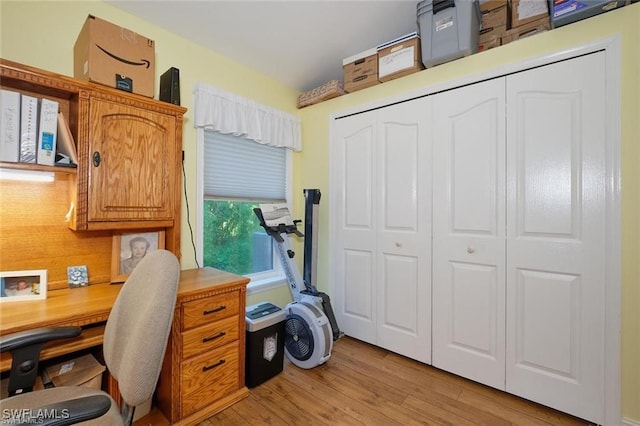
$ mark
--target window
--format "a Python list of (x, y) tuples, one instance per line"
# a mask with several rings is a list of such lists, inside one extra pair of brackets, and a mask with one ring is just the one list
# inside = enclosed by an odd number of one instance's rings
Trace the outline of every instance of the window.
[(195, 247), (197, 260), (200, 265), (215, 267), (239, 274), (250, 276), (249, 292), (286, 283), (279, 260), (274, 258), (271, 241), (259, 226), (252, 209), (260, 202), (285, 202), (290, 194), (287, 184), (291, 167), (291, 151), (302, 151), (302, 136), (300, 119), (296, 116), (271, 107), (203, 83), (197, 83), (194, 88), (194, 125), (197, 130), (198, 147), (197, 166), (198, 191), (197, 230)]
[(287, 157), (286, 148), (263, 145), (245, 138), (206, 130), (204, 134), (203, 191), (202, 214), (202, 256), (203, 266), (209, 266), (252, 278), (252, 285), (265, 280), (282, 278), (281, 266), (274, 254), (271, 239), (260, 226), (253, 210), (259, 203), (286, 202), (287, 178)]

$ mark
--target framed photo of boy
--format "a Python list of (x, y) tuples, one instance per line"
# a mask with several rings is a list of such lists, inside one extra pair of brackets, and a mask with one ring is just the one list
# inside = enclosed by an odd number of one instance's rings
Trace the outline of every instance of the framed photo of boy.
[(8, 302), (32, 300), (39, 300), (46, 299), (47, 287), (47, 270), (26, 270), (22, 271), (5, 271), (0, 272), (0, 302)]
[(165, 231), (157, 231), (155, 232), (117, 234), (113, 236), (111, 271), (111, 283), (118, 283), (124, 282), (144, 256), (149, 252), (164, 248), (165, 240)]

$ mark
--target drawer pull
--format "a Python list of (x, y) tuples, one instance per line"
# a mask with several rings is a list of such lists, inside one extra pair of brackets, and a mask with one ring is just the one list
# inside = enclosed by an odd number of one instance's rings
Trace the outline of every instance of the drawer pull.
[(205, 372), (212, 369), (217, 367), (225, 363), (226, 362), (225, 359), (222, 359), (215, 364), (208, 366), (204, 366), (202, 369), (203, 372)]
[(207, 315), (222, 311), (223, 310), (227, 308), (225, 307), (227, 306), (223, 305), (211, 310), (207, 310), (203, 311), (203, 315)]
[(226, 335), (226, 332), (220, 332), (220, 333), (214, 336), (206, 337), (202, 339), (202, 342), (205, 343), (215, 340), (222, 337)]

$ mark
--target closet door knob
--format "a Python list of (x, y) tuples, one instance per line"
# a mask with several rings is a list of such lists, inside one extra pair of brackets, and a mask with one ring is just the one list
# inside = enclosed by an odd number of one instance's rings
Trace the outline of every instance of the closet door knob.
[(400, 242), (396, 242), (395, 245), (397, 247), (402, 247), (402, 243)]
[(475, 249), (471, 247), (467, 247), (467, 253), (471, 254), (475, 252)]

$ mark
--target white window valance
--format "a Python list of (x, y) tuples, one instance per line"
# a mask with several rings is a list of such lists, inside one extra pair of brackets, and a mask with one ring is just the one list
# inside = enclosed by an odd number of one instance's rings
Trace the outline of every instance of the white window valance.
[(296, 151), (302, 151), (301, 132), (301, 126), (299, 118), (293, 115), (258, 103), (254, 101), (222, 90), (203, 83), (197, 83), (194, 89), (195, 107), (195, 127), (207, 130), (217, 131), (223, 134), (231, 134), (244, 137), (264, 145), (287, 148)]

